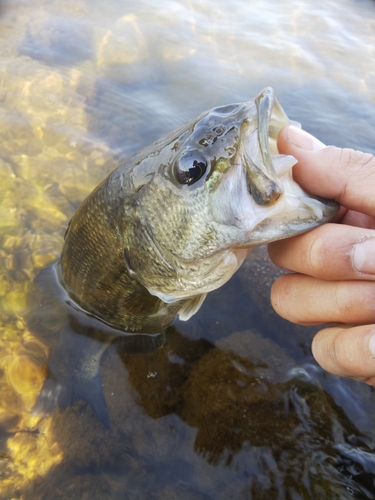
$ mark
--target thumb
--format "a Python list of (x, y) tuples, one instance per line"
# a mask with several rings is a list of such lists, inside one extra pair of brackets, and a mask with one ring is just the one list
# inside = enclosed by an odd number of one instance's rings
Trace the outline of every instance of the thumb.
[(296, 181), (306, 190), (316, 195), (335, 200), (346, 208), (375, 216), (375, 198), (374, 194), (375, 176), (375, 159), (373, 155), (349, 149), (343, 149), (332, 146), (326, 146), (312, 135), (293, 126), (288, 126), (281, 130), (278, 137), (278, 149), (280, 153), (292, 155), (298, 160), (298, 164), (293, 168), (293, 175)]

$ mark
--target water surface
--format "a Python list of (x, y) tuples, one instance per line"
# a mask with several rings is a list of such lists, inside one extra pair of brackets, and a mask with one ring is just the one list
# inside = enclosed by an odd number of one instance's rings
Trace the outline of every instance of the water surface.
[(106, 430), (84, 400), (43, 420), (29, 415), (45, 377), (48, 345), (25, 324), (26, 295), (37, 272), (58, 258), (68, 221), (81, 201), (119, 161), (206, 109), (255, 97), (264, 86), (272, 86), (287, 114), (326, 143), (375, 152), (375, 3), (371, 0), (295, 0), (284, 2), (234, 0), (220, 5), (212, 1), (150, 2), (68, 0), (31, 2), (3, 1), (0, 7), (0, 130), (1, 138), (0, 165), (0, 499), (140, 499), (375, 499), (374, 424), (375, 397), (372, 387), (324, 374), (311, 358), (310, 345), (315, 329), (296, 327), (276, 317), (269, 304), (269, 288), (278, 271), (268, 262), (264, 249), (256, 250), (227, 286), (210, 294), (200, 312), (187, 323), (177, 321), (168, 329), (165, 347), (150, 354), (127, 355), (120, 343), (109, 347), (102, 360), (103, 389), (112, 426)]

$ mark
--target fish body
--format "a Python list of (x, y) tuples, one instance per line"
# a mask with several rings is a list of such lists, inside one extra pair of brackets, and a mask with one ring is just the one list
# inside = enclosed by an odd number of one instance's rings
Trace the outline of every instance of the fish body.
[[(72, 219), (67, 230), (60, 260), (53, 268), (41, 274), (37, 280), (43, 287), (67, 308), (67, 318), (50, 361), (50, 374), (34, 407), (35, 413), (49, 412), (54, 405), (64, 407), (79, 397), (88, 399), (103, 423), (109, 425), (101, 393), (100, 358), (105, 348), (116, 336), (143, 337), (140, 348), (129, 339), (130, 352), (138, 352), (163, 345), (158, 337), (178, 314), (181, 320), (187, 320), (199, 309), (207, 293), (223, 285), (240, 266), (253, 246), (296, 235), (328, 221), (337, 213), (338, 207), (336, 203), (314, 197), (303, 191), (293, 179), (292, 168), (296, 161), (293, 157), (278, 154), (276, 146), (277, 133), (291, 122), (276, 100), (272, 88), (267, 88), (251, 101), (218, 107), (206, 112), (137, 153), (114, 170), (81, 204)], [(153, 334), (157, 338), (145, 343), (144, 337)], [(85, 391), (92, 395), (85, 398)]]

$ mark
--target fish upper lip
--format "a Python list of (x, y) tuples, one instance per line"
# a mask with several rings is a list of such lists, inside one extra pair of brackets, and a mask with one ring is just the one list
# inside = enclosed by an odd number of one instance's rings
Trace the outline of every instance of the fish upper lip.
[[(249, 121), (245, 119), (241, 126), (241, 152), (242, 160), (246, 169), (246, 177), (249, 191), (257, 204), (261, 206), (267, 206), (275, 203), (284, 192), (284, 188), (278, 177), (273, 164), (269, 141), (271, 120), (275, 122), (273, 126), (277, 132), (285, 125), (289, 124), (289, 120), (275, 99), (273, 89), (267, 86), (255, 99), (255, 103), (257, 111), (257, 128), (253, 132), (249, 126)], [(252, 140), (250, 133), (256, 133), (256, 141)]]

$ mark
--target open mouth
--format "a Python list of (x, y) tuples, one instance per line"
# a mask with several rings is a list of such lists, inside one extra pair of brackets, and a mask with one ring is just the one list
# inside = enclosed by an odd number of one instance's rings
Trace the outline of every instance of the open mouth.
[(267, 86), (254, 100), (256, 105), (258, 124), (256, 130), (249, 128), (249, 122), (245, 119), (241, 127), (241, 152), (242, 162), (245, 167), (248, 190), (254, 202), (261, 207), (272, 207), (284, 193), (290, 200), (294, 198), (299, 203), (302, 219), (302, 211), (311, 212), (319, 221), (323, 216), (322, 202), (325, 206), (325, 210), (333, 213), (338, 210), (336, 203), (314, 197), (311, 199), (307, 193), (302, 190), (298, 184), (293, 181), (292, 168), (298, 161), (292, 156), (279, 154), (277, 148), (277, 136), (282, 128), (292, 123), (299, 126), (296, 122), (291, 122), (282, 108), (275, 98), (273, 89)]
[[(244, 121), (241, 127), (241, 143), (243, 146), (241, 150), (242, 159), (246, 169), (246, 173), (248, 188), (254, 200), (258, 205), (265, 206), (272, 204), (281, 196), (284, 191), (283, 185), (278, 177), (273, 160), (270, 147), (270, 140), (272, 143), (272, 153), (277, 153), (276, 144), (277, 135), (282, 128), (290, 123), (289, 119), (281, 107), (275, 99), (273, 89), (267, 86), (255, 99), (257, 113), (258, 125), (256, 129), (251, 129), (247, 120)], [(293, 166), (289, 160), (289, 169)]]
[(307, 230), (329, 220), (337, 213), (338, 205), (334, 202), (317, 197), (303, 190), (293, 179), (293, 167), (297, 162), (296, 158), (278, 153), (276, 141), (278, 134), (282, 128), (296, 122), (291, 122), (276, 99), (272, 88), (266, 88), (250, 103), (249, 114), (241, 123), (239, 147), (233, 163), (233, 168), (228, 172), (217, 193), (219, 200), (232, 200), (225, 204), (221, 202), (220, 219), (244, 231), (246, 235), (246, 243), (254, 242), (261, 243), (291, 236)]

